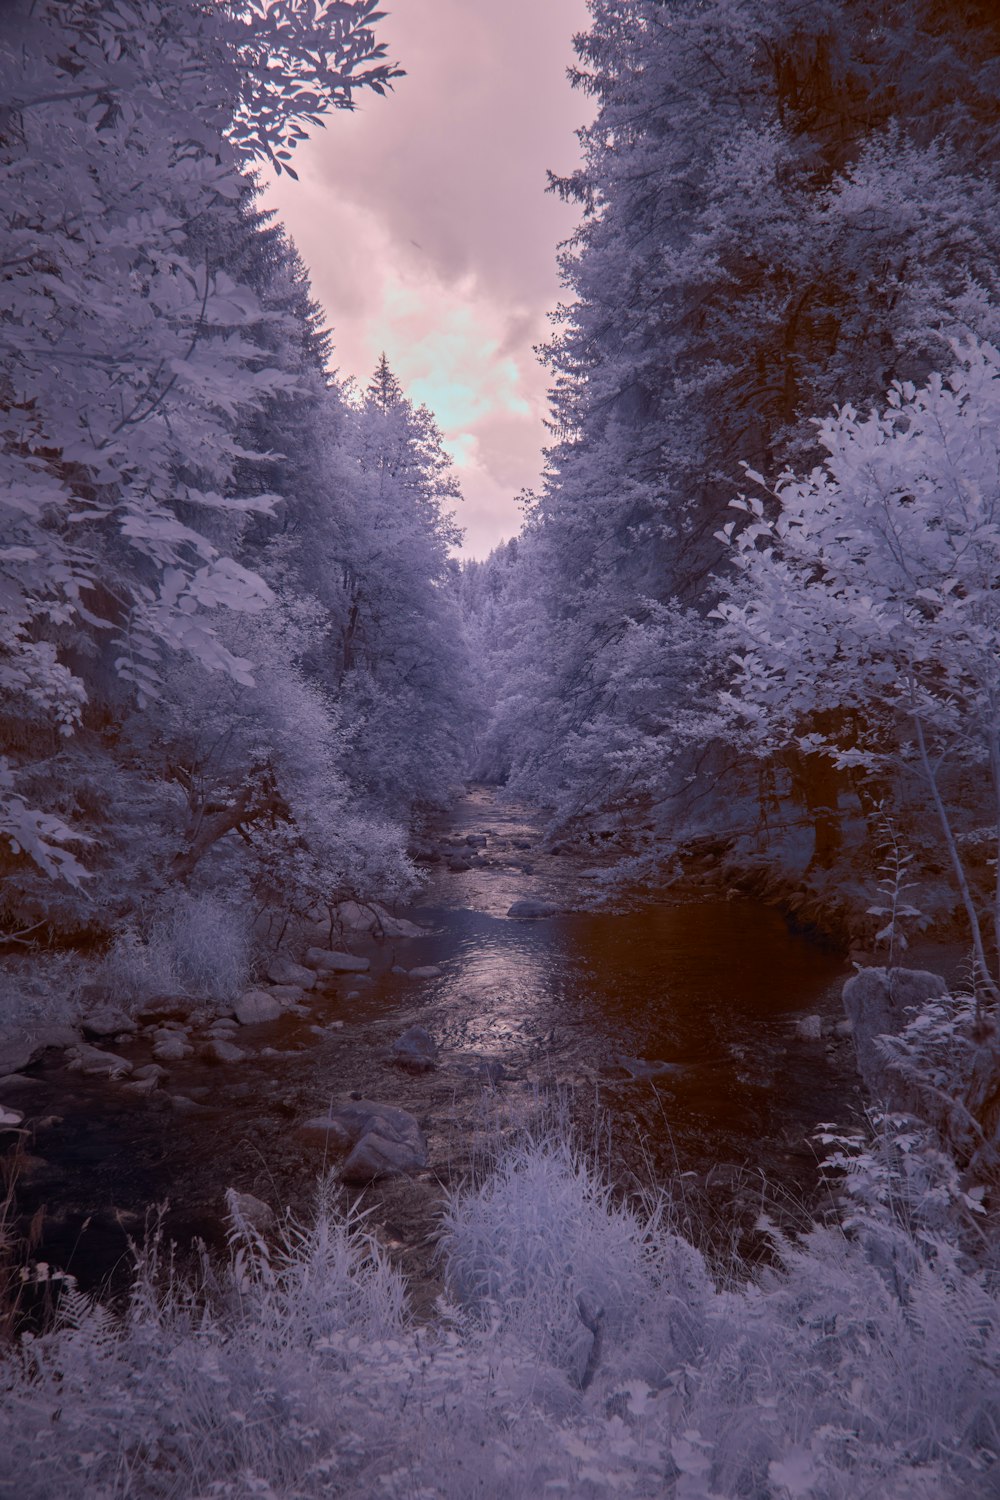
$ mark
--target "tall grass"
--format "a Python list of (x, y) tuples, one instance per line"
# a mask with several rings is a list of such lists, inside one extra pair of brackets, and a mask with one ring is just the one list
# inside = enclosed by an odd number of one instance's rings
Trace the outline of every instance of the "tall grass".
[(206, 892), (198, 894), (180, 892), (154, 910), (143, 925), (130, 927), (117, 935), (94, 976), (115, 1003), (128, 1007), (157, 996), (177, 996), (217, 1002), (230, 1001), (248, 985), (252, 949), (248, 909)]
[(349, 1497), (353, 1500), (538, 1500), (545, 1496), (760, 1500), (970, 1500), (996, 1493), (1000, 1439), (1000, 1316), (996, 1285), (944, 1241), (908, 1238), (904, 1252), (877, 1215), (863, 1233), (817, 1228), (795, 1245), (771, 1230), (780, 1267), (722, 1291), (692, 1245), (671, 1230), (666, 1202), (644, 1214), (620, 1204), (567, 1140), (549, 1136), (499, 1148), (492, 1172), (476, 1187), (452, 1196), (444, 1215), (442, 1250), (448, 1293), (430, 1327), (409, 1317), (403, 1282), (357, 1212), (345, 1211), (327, 1184), (308, 1224), (289, 1223), (271, 1246), (244, 1222), (232, 1220), (229, 1264), (187, 1290), (159, 1262), (157, 1241), (138, 1262), (131, 1309), (119, 1320), (71, 1290), (53, 1331), (10, 1348), (0, 1378), (0, 1494), (31, 1500), (65, 1497)]

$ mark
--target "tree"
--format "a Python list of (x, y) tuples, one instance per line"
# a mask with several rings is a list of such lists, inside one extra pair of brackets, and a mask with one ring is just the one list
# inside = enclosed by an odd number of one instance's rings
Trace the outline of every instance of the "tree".
[(249, 684), (250, 664), (226, 649), (210, 621), (211, 611), (264, 609), (271, 590), (232, 555), (248, 516), (268, 513), (274, 496), (238, 488), (238, 468), (253, 456), (238, 440), (239, 425), (290, 382), (268, 358), (266, 315), (256, 294), (225, 271), (223, 226), (237, 224), (247, 192), (246, 170), (260, 156), (281, 167), (306, 124), (333, 107), (350, 106), (355, 87), (385, 88), (393, 76), (369, 27), (379, 17), (372, 4), (257, 0), (207, 7), (190, 0), (164, 8), (145, 0), (74, 0), (71, 4), (15, 2), (5, 8), (0, 64), (3, 277), (0, 281), (0, 515), (2, 519), (0, 701), (7, 747), (21, 747), (0, 764), (0, 824), (13, 854), (78, 884), (84, 876), (67, 822), (26, 802), (15, 784), (54, 728), (66, 737), (94, 712), (95, 680), (113, 697), (115, 679), (142, 702), (156, 698), (167, 658), (184, 652), (201, 665)]
[[(722, 535), (738, 571), (717, 611), (732, 632), (737, 647), (733, 688), (724, 695), (732, 733), (743, 746), (763, 755), (793, 743), (806, 755), (885, 776), (900, 761), (917, 763), (928, 790), (970, 925), (978, 975), (996, 996), (996, 970), (988, 960), (976, 897), (963, 857), (956, 818), (961, 810), (970, 826), (985, 818), (993, 828), (995, 877), (991, 904), (994, 949), (1000, 955), (1000, 491), (1000, 354), (995, 347), (971, 342), (958, 347), (952, 373), (932, 376), (922, 387), (895, 382), (884, 409), (861, 418), (850, 404), (816, 426), (825, 461), (803, 479), (786, 470), (767, 497), (753, 494), (733, 503), (749, 517), (746, 525), (727, 524)], [(948, 801), (956, 770), (972, 769), (983, 793), (960, 809)]]
[[(594, 0), (590, 30), (575, 41), (580, 61), (573, 80), (596, 102), (595, 120), (582, 134), (584, 165), (552, 186), (581, 209), (581, 223), (560, 258), (566, 293), (546, 355), (553, 371), (553, 436), (545, 484), (531, 511), (541, 579), (533, 719), (552, 726), (544, 746), (527, 736), (512, 755), (515, 779), (583, 807), (600, 805), (607, 781), (599, 755), (568, 763), (567, 748), (593, 725), (639, 744), (645, 707), (600, 663), (665, 616), (708, 615), (728, 563), (716, 537), (742, 459), (767, 469), (811, 463), (816, 451), (811, 415), (838, 400), (874, 401), (893, 379), (920, 381), (951, 357), (948, 335), (999, 336), (997, 23), (984, 7), (858, 0), (779, 5), (759, 0)], [(707, 628), (685, 690), (681, 649), (666, 648), (664, 705), (696, 695), (713, 650)], [(639, 784), (683, 763), (683, 737), (672, 742), (671, 712), (645, 743), (650, 757)], [(665, 799), (677, 786), (672, 772), (659, 786)]]
[(461, 496), (432, 413), (407, 401), (383, 354), (363, 399), (354, 406), (346, 450), (355, 467), (349, 484), (357, 502), (344, 537), (342, 579), (349, 604), (340, 655), (340, 700), (350, 729), (351, 754), (362, 784), (385, 805), (401, 808), (418, 803), (441, 804), (465, 773), (477, 705), (449, 562), (449, 550), (461, 537), (450, 507)]

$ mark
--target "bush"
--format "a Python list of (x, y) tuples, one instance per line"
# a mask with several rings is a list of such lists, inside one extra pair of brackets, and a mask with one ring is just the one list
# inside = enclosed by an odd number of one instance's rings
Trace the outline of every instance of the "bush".
[(623, 1207), (564, 1142), (549, 1139), (501, 1151), (490, 1179), (447, 1208), (443, 1245), (451, 1298), (428, 1327), (417, 1325), (407, 1310), (403, 1281), (356, 1211), (343, 1213), (327, 1184), (310, 1225), (287, 1224), (273, 1249), (246, 1223), (232, 1221), (230, 1265), (192, 1293), (159, 1267), (157, 1245), (139, 1262), (131, 1307), (119, 1321), (71, 1288), (54, 1331), (21, 1341), (0, 1366), (0, 1491), (28, 1500), (83, 1497), (349, 1497), (353, 1500), (537, 1500), (543, 1496), (758, 1500), (960, 1500), (994, 1494), (1000, 1433), (1000, 1318), (995, 1287), (944, 1245), (909, 1241), (905, 1255), (874, 1219), (867, 1236), (817, 1228), (798, 1247), (773, 1234), (783, 1266), (740, 1288), (718, 1291), (696, 1251), (666, 1228), (664, 1207), (647, 1217)]
[(155, 910), (144, 931), (131, 926), (118, 934), (94, 977), (117, 1003), (127, 1006), (158, 995), (177, 995), (217, 1002), (230, 1001), (248, 985), (251, 956), (250, 918), (246, 909), (213, 895), (181, 892)]

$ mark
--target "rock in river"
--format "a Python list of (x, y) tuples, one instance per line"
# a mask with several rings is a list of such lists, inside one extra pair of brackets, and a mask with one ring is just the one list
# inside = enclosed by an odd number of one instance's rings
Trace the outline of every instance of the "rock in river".
[(283, 956), (276, 956), (269, 962), (266, 972), (267, 978), (272, 984), (282, 986), (296, 986), (303, 990), (312, 989), (316, 982), (316, 974), (312, 968), (308, 968)]
[(396, 1040), (391, 1050), (392, 1062), (410, 1072), (424, 1072), (432, 1070), (435, 1066), (437, 1054), (437, 1046), (432, 1036), (421, 1025), (413, 1025)]
[(539, 918), (546, 917), (556, 914), (557, 908), (553, 905), (540, 899), (528, 897), (520, 899), (512, 904), (507, 913), (508, 917), (521, 918)]
[(371, 967), (368, 959), (343, 952), (332, 951), (316, 948), (309, 948), (305, 956), (308, 963), (311, 968), (328, 973), (363, 973)]
[(260, 990), (248, 990), (242, 995), (234, 1008), (236, 1017), (242, 1026), (274, 1021), (282, 1014), (282, 1007), (279, 1001), (267, 992)]
[(50, 1048), (68, 1048), (80, 1043), (80, 1035), (71, 1028), (63, 1026), (50, 1026), (38, 1030), (30, 1037), (14, 1035), (0, 1035), (0, 1076), (19, 1072), (36, 1061)]
[(162, 1030), (155, 1034), (155, 1039), (153, 1049), (153, 1057), (162, 1062), (179, 1062), (193, 1055), (194, 1049), (190, 1044), (185, 1033)]
[(68, 1052), (68, 1070), (81, 1072), (87, 1076), (103, 1076), (109, 1078), (117, 1078), (132, 1072), (132, 1064), (128, 1060), (94, 1047), (81, 1045)]
[(84, 1017), (81, 1024), (85, 1036), (93, 1040), (125, 1033), (134, 1033), (137, 1029), (137, 1023), (123, 1011), (111, 1006), (104, 1006)]
[(202, 1050), (202, 1054), (207, 1060), (225, 1064), (243, 1061), (248, 1055), (246, 1051), (232, 1043), (220, 1038), (214, 1038), (206, 1043)]
[(379, 937), (418, 937), (426, 935), (424, 929), (402, 918), (393, 916), (385, 907), (375, 902), (362, 904), (354, 901), (344, 901), (337, 906), (337, 922), (342, 929), (369, 933)]
[(310, 1119), (300, 1128), (314, 1138), (319, 1138), (335, 1149), (348, 1152), (341, 1169), (341, 1177), (345, 1182), (360, 1185), (382, 1177), (416, 1172), (427, 1165), (427, 1144), (415, 1117), (406, 1110), (364, 1099), (341, 1106), (327, 1115)]

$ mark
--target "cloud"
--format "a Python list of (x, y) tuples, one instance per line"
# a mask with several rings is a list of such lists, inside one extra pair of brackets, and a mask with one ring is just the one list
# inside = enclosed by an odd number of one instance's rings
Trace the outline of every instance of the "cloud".
[(383, 348), (409, 395), (433, 408), (458, 465), (466, 500), (460, 520), (469, 528), (466, 549), (477, 555), (519, 526), (515, 492), (538, 481), (548, 380), (531, 347), (547, 337), (546, 311), (559, 299), (555, 246), (572, 231), (576, 213), (545, 191), (545, 168), (570, 171), (578, 158), (573, 131), (586, 118), (588, 103), (565, 82), (572, 33), (586, 25), (585, 0), (400, 0), (399, 8), (379, 24), (379, 35), (408, 74), (387, 99), (369, 98), (354, 114), (337, 116), (297, 153), (298, 184), (282, 179), (267, 191), (310, 268), (315, 294), (330, 316), (339, 371), (366, 380)]

